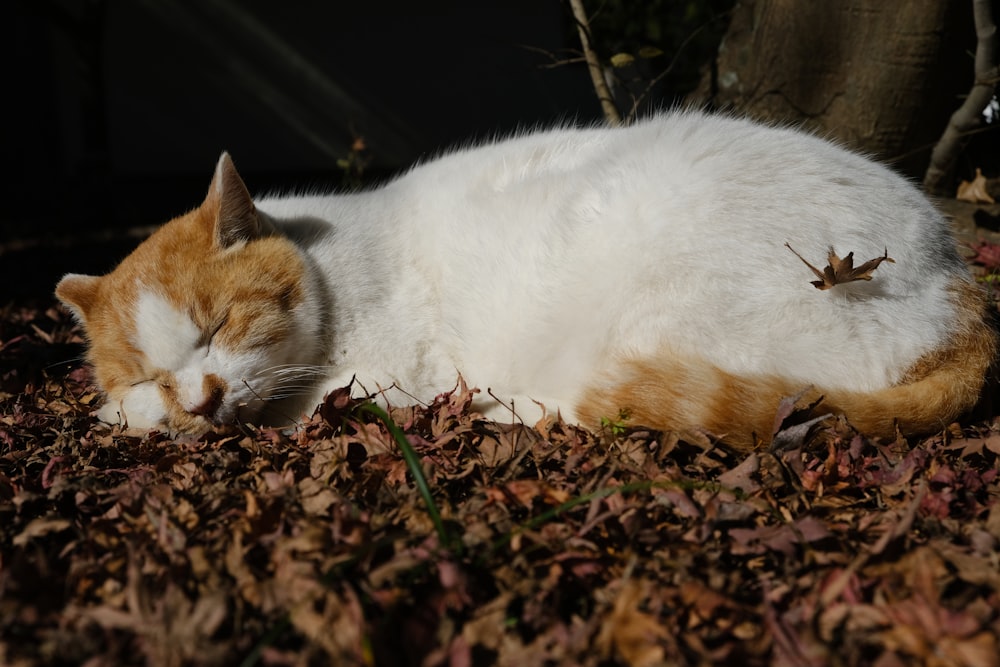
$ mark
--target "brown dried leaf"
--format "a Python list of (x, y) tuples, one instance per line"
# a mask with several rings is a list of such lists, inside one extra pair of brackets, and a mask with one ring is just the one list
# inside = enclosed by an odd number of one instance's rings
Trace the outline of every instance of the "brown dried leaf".
[(662, 664), (665, 656), (664, 648), (659, 643), (667, 637), (667, 630), (651, 615), (640, 610), (644, 596), (642, 584), (635, 580), (627, 580), (614, 602), (612, 611), (603, 622), (596, 643), (605, 657), (620, 656), (624, 663), (633, 667), (642, 667)]
[(71, 522), (65, 519), (59, 518), (38, 518), (31, 521), (13, 540), (14, 546), (23, 546), (27, 544), (34, 538), (43, 536), (50, 533), (62, 531), (70, 527)]
[(751, 453), (742, 463), (719, 476), (718, 480), (722, 485), (740, 490), (748, 494), (758, 491), (761, 487), (755, 478), (758, 477), (760, 469), (760, 461), (757, 453)]
[(956, 199), (976, 203), (981, 203), (994, 204), (996, 200), (987, 192), (987, 180), (982, 173), (980, 168), (976, 168), (976, 174), (972, 182), (963, 180), (960, 183), (957, 190)]
[(840, 284), (861, 280), (869, 281), (873, 278), (872, 273), (884, 261), (895, 263), (893, 259), (888, 256), (886, 248), (884, 255), (868, 261), (857, 267), (853, 266), (853, 252), (848, 253), (843, 259), (839, 257), (831, 245), (828, 254), (828, 265), (821, 271), (806, 260), (786, 242), (785, 246), (794, 254), (816, 275), (819, 280), (810, 282), (818, 289), (826, 290)]
[(783, 524), (752, 529), (732, 528), (729, 532), (734, 541), (733, 552), (744, 554), (751, 553), (762, 554), (769, 550), (783, 554), (788, 557), (794, 556), (796, 547), (825, 539), (831, 534), (826, 524), (816, 518), (807, 515), (791, 524)]

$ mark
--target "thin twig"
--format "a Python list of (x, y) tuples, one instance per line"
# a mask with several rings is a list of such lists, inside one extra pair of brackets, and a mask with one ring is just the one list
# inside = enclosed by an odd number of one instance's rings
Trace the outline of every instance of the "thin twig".
[(550, 62), (536, 66), (542, 69), (552, 69), (570, 64), (585, 63), (586, 59), (581, 51), (574, 49), (562, 49), (558, 52), (529, 45), (519, 44), (518, 47), (532, 53), (538, 54), (548, 58)]
[(633, 104), (626, 118), (626, 122), (630, 123), (634, 121), (638, 115), (639, 107), (643, 101), (652, 91), (656, 85), (674, 69), (683, 51), (693, 40), (696, 36), (710, 24), (713, 19), (702, 24), (689, 34), (677, 48), (671, 61), (665, 69), (659, 74), (650, 80), (641, 94), (637, 96), (633, 96)]
[(603, 75), (603, 69), (597, 55), (592, 46), (589, 22), (581, 0), (568, 0), (576, 22), (582, 47), (588, 66), (594, 88), (601, 105), (605, 118), (610, 125), (617, 126), (622, 124), (622, 120)]

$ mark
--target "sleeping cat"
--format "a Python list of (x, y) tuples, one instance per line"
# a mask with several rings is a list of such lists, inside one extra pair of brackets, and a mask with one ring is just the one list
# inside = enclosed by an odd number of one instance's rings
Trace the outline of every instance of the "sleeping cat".
[[(986, 301), (964, 267), (944, 220), (913, 186), (884, 167), (805, 133), (695, 112), (673, 112), (625, 128), (555, 129), (452, 152), (367, 193), (251, 198), (228, 155), (222, 154), (203, 204), (162, 227), (105, 277), (67, 274), (55, 291), (85, 327), (95, 378), (108, 397), (101, 419), (196, 433), (225, 422), (290, 422), (314, 409), (327, 391), (354, 382), (355, 393), (376, 393), (390, 405), (426, 401), (454, 386), (458, 374), (482, 390), (475, 405), (490, 417), (533, 421), (545, 410), (593, 427), (604, 417), (666, 430), (701, 431), (743, 448), (769, 439), (779, 399), (805, 391), (802, 401), (825, 397), (818, 410), (845, 414), (859, 430), (881, 437), (937, 431), (975, 403), (995, 351), (995, 334), (985, 323)], [(859, 279), (817, 289), (811, 282), (826, 265), (828, 259), (892, 257)]]

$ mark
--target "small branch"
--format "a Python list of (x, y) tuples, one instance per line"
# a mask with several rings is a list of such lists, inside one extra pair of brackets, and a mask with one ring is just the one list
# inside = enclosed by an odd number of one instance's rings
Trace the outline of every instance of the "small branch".
[(945, 130), (932, 152), (930, 163), (924, 177), (923, 186), (928, 193), (943, 194), (954, 169), (959, 152), (967, 135), (979, 127), (982, 113), (993, 97), (997, 82), (1000, 81), (1000, 65), (998, 61), (997, 29), (992, 14), (991, 0), (972, 0), (977, 40), (975, 59), (975, 79), (971, 90), (963, 104), (953, 113)]
[(606, 119), (610, 125), (617, 126), (622, 124), (621, 116), (614, 102), (604, 77), (600, 61), (591, 44), (589, 22), (582, 4), (582, 0), (569, 0), (575, 21), (576, 21), (582, 47), (587, 62), (593, 85)]
[(633, 103), (629, 112), (626, 117), (626, 122), (630, 123), (637, 119), (639, 107), (645, 98), (650, 94), (657, 84), (673, 70), (685, 48), (691, 43), (696, 36), (710, 24), (713, 18), (699, 26), (689, 34), (677, 48), (671, 61), (666, 68), (655, 77), (649, 81), (642, 93), (638, 96), (633, 98)]
[(564, 54), (569, 54), (564, 57), (555, 52), (530, 45), (519, 44), (518, 47), (532, 53), (541, 55), (549, 59), (549, 62), (538, 66), (541, 69), (552, 69), (569, 64), (583, 63), (587, 61), (580, 51), (568, 49), (561, 50)]

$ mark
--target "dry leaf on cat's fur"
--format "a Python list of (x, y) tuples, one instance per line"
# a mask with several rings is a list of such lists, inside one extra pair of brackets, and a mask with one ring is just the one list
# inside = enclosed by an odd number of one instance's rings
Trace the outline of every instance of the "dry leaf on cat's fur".
[(973, 181), (961, 181), (958, 187), (956, 199), (976, 203), (987, 203), (991, 204), (996, 203), (994, 198), (987, 192), (987, 180), (978, 167)]
[(806, 260), (786, 242), (785, 246), (799, 258), (820, 280), (810, 282), (818, 289), (823, 290), (829, 289), (836, 285), (860, 280), (871, 281), (873, 272), (883, 261), (896, 262), (887, 255), (887, 249), (882, 257), (878, 257), (868, 261), (857, 267), (853, 265), (853, 252), (848, 253), (845, 257), (840, 258), (831, 245), (828, 254), (828, 265), (821, 271)]

